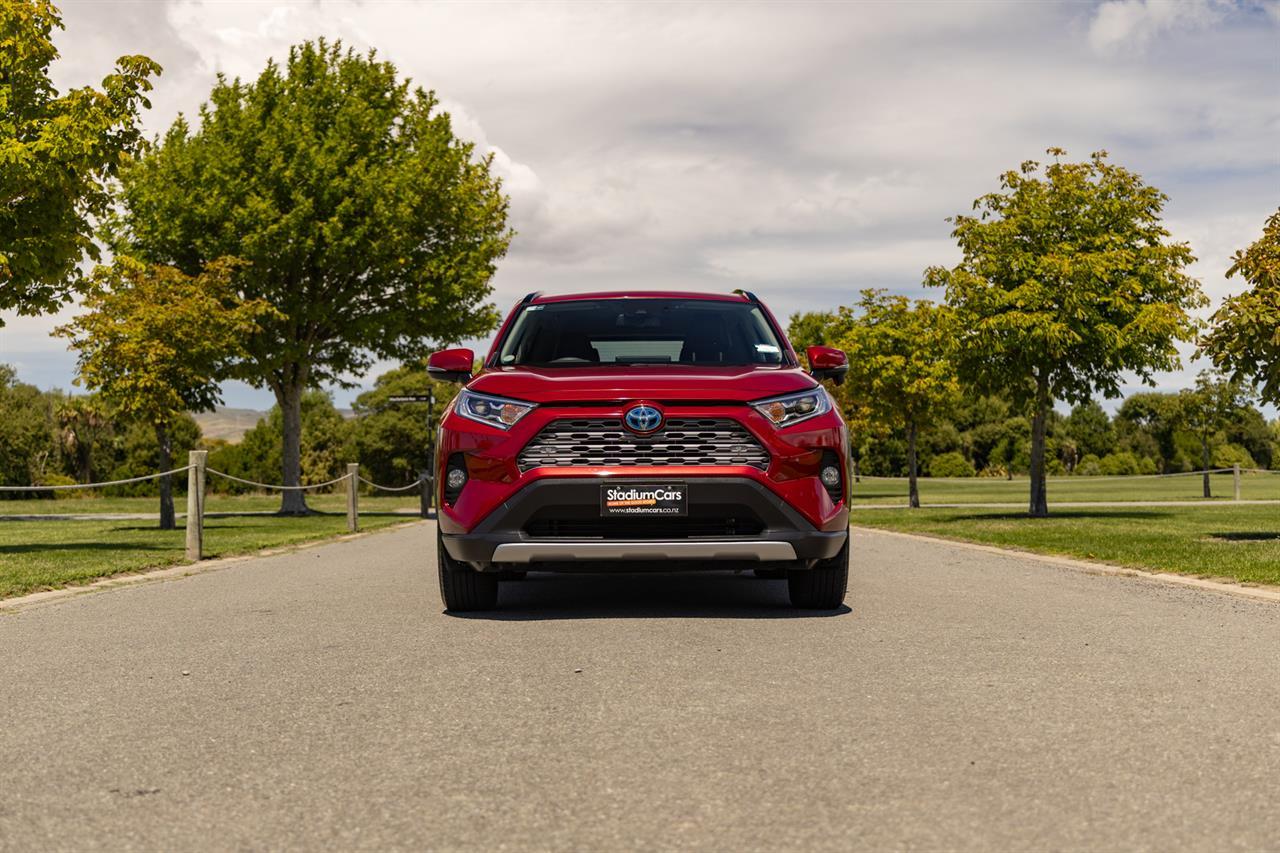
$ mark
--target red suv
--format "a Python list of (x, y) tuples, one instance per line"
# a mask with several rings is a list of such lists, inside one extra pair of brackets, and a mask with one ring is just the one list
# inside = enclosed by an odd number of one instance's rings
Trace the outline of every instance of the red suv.
[(428, 368), (434, 377), (466, 383), (442, 418), (437, 449), (439, 576), (442, 599), (451, 612), (494, 608), (500, 580), (522, 577), (528, 569), (556, 571), (664, 570), (752, 567), (763, 577), (786, 577), (794, 607), (834, 610), (842, 605), (848, 577), (848, 452), (846, 428), (831, 397), (814, 378), (842, 379), (848, 365), (842, 352), (821, 346), (808, 349), (809, 372), (804, 371), (772, 314), (750, 293), (722, 295), (660, 291), (524, 297), (507, 318), (478, 373), (471, 350), (455, 349), (432, 354)]

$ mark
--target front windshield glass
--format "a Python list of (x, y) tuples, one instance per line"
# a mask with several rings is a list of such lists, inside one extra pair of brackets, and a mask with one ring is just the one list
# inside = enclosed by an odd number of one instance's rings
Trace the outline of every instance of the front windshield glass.
[(627, 299), (557, 301), (530, 305), (518, 314), (499, 351), (498, 364), (504, 366), (568, 367), (594, 365), (680, 364), (712, 366), (751, 365), (779, 365), (784, 362), (781, 343), (758, 306), (750, 303), (693, 299)]

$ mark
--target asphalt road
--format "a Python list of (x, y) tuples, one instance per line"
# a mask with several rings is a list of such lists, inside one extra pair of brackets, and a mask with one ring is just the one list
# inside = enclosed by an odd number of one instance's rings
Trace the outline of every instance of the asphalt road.
[(1276, 849), (1280, 839), (1280, 607), (1269, 603), (874, 534), (858, 534), (849, 612), (817, 618), (788, 611), (782, 583), (732, 575), (559, 577), (539, 575), (503, 588), (502, 610), (485, 619), (442, 615), (434, 581), (434, 530), (426, 523), (185, 578), (107, 591), (0, 616), (0, 849), (89, 849), (627, 849)]

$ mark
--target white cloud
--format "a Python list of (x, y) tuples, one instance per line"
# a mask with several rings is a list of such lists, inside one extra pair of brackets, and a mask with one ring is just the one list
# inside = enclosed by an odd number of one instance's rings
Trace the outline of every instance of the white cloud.
[(1125, 49), (1141, 48), (1156, 35), (1177, 28), (1203, 28), (1218, 22), (1232, 4), (1229, 0), (1110, 0), (1099, 5), (1089, 31), (1089, 39), (1092, 46), (1100, 52), (1114, 52)]
[(323, 35), (378, 54), (439, 96), (458, 133), (489, 155), (512, 198), (512, 225), (519, 233), (495, 280), (495, 299), (503, 308), (524, 292), (649, 287), (728, 289), (747, 282), (780, 313), (847, 302), (858, 287), (881, 286), (918, 294), (921, 269), (955, 256), (945, 219), (995, 187), (1000, 173), (1056, 144), (1081, 158), (1099, 147), (1170, 194), (1169, 227), (1203, 258), (1195, 270), (1215, 298), (1239, 285), (1224, 281), (1222, 259), (1257, 232), (1280, 197), (1280, 78), (1274, 58), (1280, 5), (1122, 0), (1088, 8), (1069, 2), (695, 4), (449, 3), (266, 0), (68, 3), (60, 80), (96, 83), (118, 53), (147, 52), (166, 65), (146, 121), (150, 132), (162, 130), (180, 109), (190, 115), (207, 95), (217, 71), (249, 78), (299, 40)]

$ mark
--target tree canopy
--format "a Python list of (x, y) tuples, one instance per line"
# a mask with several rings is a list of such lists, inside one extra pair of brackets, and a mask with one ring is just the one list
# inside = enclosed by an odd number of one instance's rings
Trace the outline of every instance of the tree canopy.
[(919, 430), (943, 415), (959, 391), (950, 362), (943, 323), (943, 309), (928, 300), (912, 301), (879, 289), (863, 290), (854, 310), (842, 308), (839, 337), (833, 343), (847, 353), (850, 368), (845, 380), (848, 395), (861, 401), (870, 423), (885, 430), (906, 429), (910, 506), (919, 507), (917, 440)]
[(976, 216), (955, 216), (953, 235), (963, 252), (963, 261), (952, 269), (933, 267), (927, 271), (926, 283), (944, 288), (955, 319), (953, 349), (960, 379), (986, 392), (1000, 390), (1033, 415), (1030, 514), (1038, 516), (1048, 512), (1045, 488), (1045, 426), (1053, 399), (1080, 405), (1097, 394), (1119, 396), (1121, 378), (1129, 373), (1150, 384), (1154, 373), (1179, 366), (1175, 341), (1192, 339), (1198, 327), (1190, 312), (1206, 303), (1197, 281), (1183, 271), (1194, 259), (1187, 244), (1172, 242), (1160, 216), (1167, 197), (1136, 174), (1109, 162), (1104, 151), (1081, 163), (1060, 163), (1064, 150), (1048, 150), (1056, 161), (1045, 167), (1032, 160), (1001, 176), (1001, 189), (975, 200)]
[[(211, 410), (220, 400), (219, 384), (237, 358), (244, 356), (246, 340), (258, 330), (261, 319), (270, 315), (271, 308), (263, 301), (238, 302), (230, 282), (236, 263), (217, 260), (198, 276), (189, 276), (172, 267), (150, 266), (122, 256), (110, 267), (98, 267), (83, 297), (85, 312), (54, 333), (67, 338), (79, 353), (77, 382), (97, 391), (118, 413), (151, 426), (155, 432), (162, 468), (171, 468), (170, 430), (185, 412)], [(162, 486), (161, 527), (173, 526), (173, 508), (166, 478)]]
[(80, 278), (79, 264), (85, 256), (96, 260), (99, 251), (92, 239), (94, 220), (105, 213), (111, 200), (106, 182), (138, 139), (136, 121), (139, 109), (150, 106), (145, 95), (160, 67), (145, 56), (119, 57), (115, 70), (102, 81), (101, 89), (83, 87), (59, 95), (49, 78), (49, 65), (59, 56), (51, 38), (53, 31), (62, 27), (60, 13), (49, 0), (6, 0), (0, 4), (0, 309), (33, 315), (53, 310), (64, 301)]
[(1246, 249), (1237, 252), (1227, 273), (1228, 277), (1239, 275), (1251, 286), (1243, 293), (1227, 298), (1210, 319), (1210, 329), (1202, 340), (1203, 350), (1219, 369), (1225, 370), (1237, 381), (1255, 384), (1265, 402), (1280, 404), (1280, 209), (1265, 224), (1263, 235)]
[[(300, 412), (302, 389), (324, 383), (347, 384), (379, 359), (422, 359), (436, 344), (482, 335), (496, 325), (496, 312), (487, 302), (491, 278), (512, 237), (506, 226), (508, 202), (487, 158), (479, 158), (472, 144), (457, 139), (434, 94), (400, 80), (392, 64), (322, 40), (293, 47), (284, 66), (271, 62), (251, 84), (219, 77), (195, 129), (182, 117), (121, 174), (123, 213), (112, 225), (111, 241), (123, 250), (194, 274), (215, 257), (234, 256), (249, 262), (233, 278), (244, 299), (264, 299), (278, 311), (251, 339), (237, 375), (274, 392), (284, 420), (282, 459), (284, 484), (297, 485), (300, 473)], [(285, 492), (284, 510), (305, 511), (301, 492)]]

